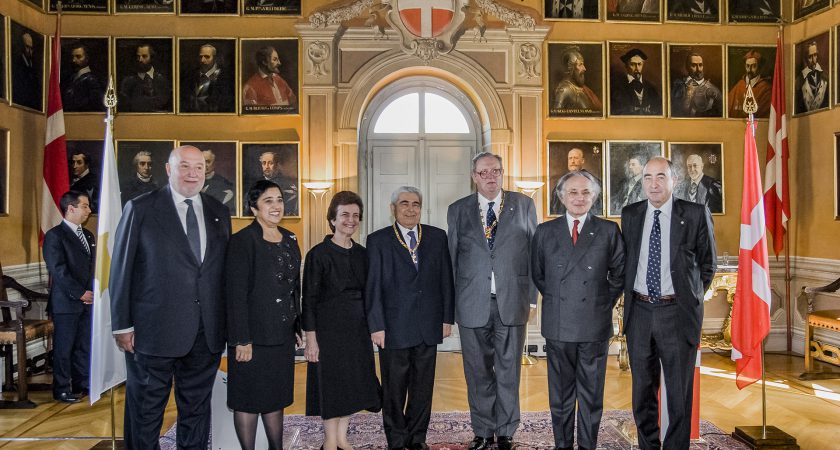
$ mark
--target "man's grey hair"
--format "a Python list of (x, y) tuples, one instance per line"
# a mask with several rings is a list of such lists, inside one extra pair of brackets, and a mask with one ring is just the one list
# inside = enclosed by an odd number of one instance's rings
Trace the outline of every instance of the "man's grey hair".
[(563, 196), (563, 189), (567, 181), (574, 177), (578, 176), (586, 178), (589, 182), (593, 201), (601, 194), (601, 187), (599, 183), (591, 173), (584, 169), (568, 172), (559, 179), (556, 185), (555, 193), (561, 200)]
[(138, 163), (141, 156), (146, 156), (150, 158), (152, 158), (152, 153), (149, 151), (138, 151), (135, 155), (133, 159), (133, 165), (136, 167)]
[(503, 165), (503, 161), (501, 156), (495, 154), (490, 152), (481, 152), (477, 154), (472, 158), (472, 171), (475, 173), (478, 160), (487, 157), (492, 157), (496, 158), (501, 167)]
[(396, 206), (399, 198), (400, 194), (405, 193), (416, 194), (419, 198), (422, 206), (423, 198), (421, 191), (417, 188), (412, 186), (402, 186), (394, 190), (391, 195), (391, 199), (390, 204)]

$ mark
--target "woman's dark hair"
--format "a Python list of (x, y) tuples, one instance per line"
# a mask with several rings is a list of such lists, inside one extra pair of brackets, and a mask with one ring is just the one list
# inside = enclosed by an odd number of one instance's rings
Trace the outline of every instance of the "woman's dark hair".
[(258, 209), (257, 206), (258, 199), (268, 190), (272, 188), (277, 188), (280, 192), (282, 197), (282, 189), (280, 189), (279, 185), (272, 181), (268, 180), (259, 180), (251, 187), (249, 191), (247, 196), (248, 202), (248, 206), (251, 208)]
[(327, 213), (328, 224), (333, 233), (335, 231), (335, 227), (331, 222), (336, 219), (338, 207), (344, 205), (349, 205), (356, 204), (359, 208), (359, 220), (363, 220), (363, 214), (364, 208), (362, 199), (359, 195), (351, 191), (341, 191), (334, 195), (330, 203)]

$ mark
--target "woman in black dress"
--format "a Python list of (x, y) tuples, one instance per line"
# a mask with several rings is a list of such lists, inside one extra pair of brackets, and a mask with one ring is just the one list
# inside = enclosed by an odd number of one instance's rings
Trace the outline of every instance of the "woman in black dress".
[(284, 213), (284, 200), (279, 186), (272, 181), (260, 180), (250, 190), (247, 197), (249, 206), (255, 217), (252, 223), (232, 236), (229, 243), (226, 262), (226, 285), (229, 355), (228, 376), (228, 407), (234, 411), (235, 430), (242, 449), (253, 450), (255, 446), (257, 419), (261, 415), (271, 450), (282, 450), (284, 408), (293, 402), (295, 345), (301, 343), (299, 324), (300, 274), (301, 255), (296, 236), (279, 225)]
[(307, 415), (321, 415), (324, 422), (325, 436), (324, 450), (353, 449), (347, 439), (347, 431), (350, 415), (362, 410), (379, 411), (381, 402), (372, 346), (365, 316), (363, 296), (367, 274), (368, 261), (365, 248), (353, 241), (352, 236), (357, 229), (362, 218), (363, 206), (361, 198), (353, 192), (341, 191), (334, 196), (328, 209), (327, 218), (334, 234), (326, 236), (323, 242), (312, 248), (307, 255), (304, 271), (302, 326), (306, 333), (305, 357), (309, 362), (307, 380)]

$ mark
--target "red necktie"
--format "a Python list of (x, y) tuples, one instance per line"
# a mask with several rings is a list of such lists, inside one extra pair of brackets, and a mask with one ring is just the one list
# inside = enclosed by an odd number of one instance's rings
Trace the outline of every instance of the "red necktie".
[(573, 222), (573, 226), (572, 235), (573, 245), (576, 245), (577, 240), (579, 235), (578, 230), (578, 226), (580, 222), (579, 220), (575, 219)]

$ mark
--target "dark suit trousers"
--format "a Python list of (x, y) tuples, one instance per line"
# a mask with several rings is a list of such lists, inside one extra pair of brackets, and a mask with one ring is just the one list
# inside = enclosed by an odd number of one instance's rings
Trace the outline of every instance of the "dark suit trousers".
[(126, 353), (127, 371), (125, 419), (125, 447), (130, 450), (140, 450), (159, 449), (159, 438), (165, 410), (174, 378), (177, 409), (177, 449), (207, 450), (210, 428), (211, 397), (213, 385), (222, 354), (210, 352), (203, 332), (199, 332), (189, 353), (179, 358), (159, 357), (138, 353)]
[(62, 393), (79, 392), (84, 389), (88, 389), (89, 380), (91, 330), (91, 307), (86, 307), (81, 313), (64, 313), (51, 315), (54, 325), (53, 370), (53, 393), (57, 395)]
[(590, 342), (569, 342), (547, 339), (548, 379), (549, 399), (555, 443), (555, 447), (572, 447), (574, 443), (575, 405), (577, 401), (577, 442), (580, 449), (596, 449), (598, 432), (603, 410), (603, 396), (609, 340)]
[(472, 426), (475, 435), (483, 437), (502, 436), (513, 436), (520, 422), (519, 388), (521, 369), (521, 358), (525, 337), (525, 326), (507, 326), (502, 323), (495, 297), (490, 298), (491, 314), (487, 324), (479, 328), (459, 327), (465, 375), (467, 383)]
[(407, 349), (379, 349), (379, 355), (383, 394), (383, 424), (389, 448), (408, 447), (416, 443), (425, 443), (428, 426), (430, 421), (436, 362), (437, 346), (421, 344)]
[[(628, 349), (632, 376), (632, 399), (634, 418), (637, 426), (639, 445), (642, 450), (663, 448), (677, 450), (687, 449), (690, 444), (691, 417), (693, 394), (693, 386), (697, 347), (684, 339), (679, 318), (679, 308), (677, 304), (655, 305), (634, 301), (632, 315), (627, 332)], [(669, 422), (664, 441), (660, 444), (660, 430), (658, 422), (658, 392), (660, 385), (660, 372), (665, 380)]]

